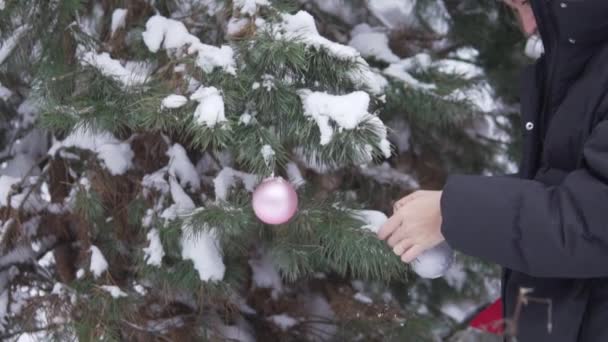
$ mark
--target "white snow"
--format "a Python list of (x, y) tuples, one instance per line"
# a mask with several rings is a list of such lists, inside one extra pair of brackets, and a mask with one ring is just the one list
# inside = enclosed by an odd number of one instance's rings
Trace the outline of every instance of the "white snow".
[(240, 9), (241, 14), (245, 14), (251, 16), (255, 15), (258, 7), (267, 6), (271, 5), (270, 4), (268, 0), (234, 0), (234, 4), (236, 8)]
[[(9, 176), (3, 175), (0, 178), (0, 206), (5, 207), (9, 205), (8, 201), (13, 185), (20, 183), (21, 179)], [(13, 197), (11, 199), (11, 206), (15, 206)]]
[(218, 47), (202, 43), (197, 37), (189, 33), (187, 29), (183, 23), (177, 20), (169, 19), (159, 15), (155, 15), (148, 20), (146, 24), (146, 29), (142, 34), (144, 42), (150, 51), (156, 53), (162, 47), (172, 53), (181, 54), (181, 50), (186, 47), (188, 53), (197, 55), (197, 64), (203, 71), (208, 73), (213, 71), (216, 67), (222, 69), (226, 72), (235, 75), (236, 71), (233, 48), (226, 46)]
[(295, 40), (300, 41), (309, 46), (318, 49), (325, 49), (335, 57), (340, 59), (351, 60), (361, 56), (356, 49), (332, 41), (320, 35), (316, 27), (315, 21), (312, 15), (305, 11), (300, 11), (293, 15), (287, 14), (283, 14), (281, 28), (280, 32), (275, 32), (276, 39)]
[(313, 92), (309, 90), (300, 90), (299, 94), (302, 101), (305, 115), (314, 119), (319, 127), (321, 134), (321, 145), (325, 145), (329, 143), (333, 137), (334, 131), (333, 122), (341, 129), (351, 130), (355, 128), (362, 122), (371, 117), (368, 111), (370, 101), (370, 97), (366, 92), (358, 91), (345, 95), (333, 95), (323, 92)]
[(460, 76), (466, 79), (470, 79), (476, 77), (483, 76), (483, 69), (478, 66), (468, 62), (450, 59), (443, 59), (433, 62), (433, 67), (435, 68), (440, 72), (447, 74), (455, 75)]
[(323, 296), (318, 294), (311, 294), (302, 299), (302, 309), (306, 311), (306, 315), (311, 318), (315, 322), (306, 324), (306, 339), (312, 341), (330, 341), (337, 331), (337, 327), (331, 323), (335, 319), (335, 314), (331, 307), (331, 306)]
[(105, 258), (102, 253), (97, 246), (91, 245), (89, 250), (91, 253), (90, 270), (93, 274), (96, 279), (107, 270), (108, 264)]
[(190, 97), (191, 100), (199, 101), (199, 104), (195, 110), (194, 117), (197, 123), (201, 125), (205, 125), (211, 128), (215, 127), (216, 124), (226, 122), (224, 101), (222, 96), (217, 88), (213, 87), (199, 87)]
[(185, 96), (173, 94), (171, 94), (163, 99), (161, 103), (161, 108), (164, 109), (172, 109), (179, 108), (186, 104), (188, 100)]
[(0, 294), (0, 331), (4, 332), (4, 326), (6, 323), (6, 317), (9, 313), (9, 289), (4, 289)]
[(169, 175), (177, 178), (183, 188), (188, 187), (193, 191), (197, 191), (200, 187), (200, 178), (195, 167), (189, 158), (185, 149), (182, 145), (176, 143), (167, 150), (167, 155), (170, 159), (168, 166), (169, 166)]
[(78, 279), (82, 279), (80, 278), (84, 277), (85, 273), (84, 269), (78, 269), (78, 271), (76, 273), (76, 278)]
[(140, 85), (146, 82), (147, 78), (147, 74), (142, 72), (134, 72), (122, 65), (120, 61), (112, 58), (107, 52), (99, 53), (91, 51), (85, 51), (85, 47), (79, 46), (77, 54), (82, 65), (89, 65), (99, 70), (104, 76), (112, 78), (122, 83), (125, 87), (137, 85)]
[(47, 252), (39, 261), (38, 259), (38, 264), (42, 267), (49, 267), (55, 263), (54, 253), (51, 251), (49, 252)]
[[(192, 230), (190, 224), (187, 220), (182, 227), (181, 248), (182, 248), (181, 255), (184, 260), (191, 260), (202, 281), (207, 281), (222, 280), (225, 272), (225, 266), (222, 259), (221, 249), (218, 241), (216, 237), (215, 228), (202, 230), (196, 234), (191, 234)], [(174, 214), (183, 215), (189, 214), (195, 209), (195, 205), (191, 198), (187, 195), (179, 184), (172, 178), (170, 178), (170, 185), (172, 198), (175, 203), (174, 207), (168, 210)], [(168, 216), (168, 214), (164, 213), (160, 216)]]
[(7, 101), (13, 93), (11, 90), (5, 87), (0, 84), (0, 99)]
[(185, 215), (190, 213), (197, 207), (193, 201), (175, 179), (172, 176), (169, 180), (170, 186), (171, 196), (176, 207), (175, 210), (177, 214), (181, 215)]
[(252, 258), (248, 261), (252, 271), (252, 282), (253, 288), (272, 289), (272, 293), (271, 294), (272, 298), (276, 298), (283, 290), (282, 280), (280, 275), (274, 266), (272, 258), (266, 253), (265, 253), (255, 258)]
[(120, 287), (109, 285), (101, 285), (100, 288), (105, 291), (109, 293), (113, 298), (117, 298), (126, 297), (129, 296), (119, 288)]
[(315, 21), (312, 15), (305, 11), (300, 11), (293, 15), (287, 14), (282, 15), (283, 22), (277, 27), (270, 27), (276, 39), (291, 40), (297, 41), (302, 43), (309, 47), (319, 50), (325, 50), (334, 57), (338, 59), (355, 61), (359, 66), (348, 73), (354, 83), (366, 87), (369, 91), (375, 95), (381, 94), (388, 83), (381, 75), (372, 71), (367, 62), (363, 59), (358, 51), (352, 47), (334, 42), (320, 35), (316, 27)]
[[(318, 126), (320, 131), (320, 145), (327, 145), (332, 139), (337, 125), (338, 131), (356, 129), (360, 124), (364, 122), (372, 127), (379, 140), (377, 143), (386, 158), (390, 157), (391, 153), (391, 146), (387, 139), (387, 128), (379, 118), (369, 113), (368, 110), (370, 99), (369, 95), (362, 91), (358, 91), (345, 95), (333, 95), (323, 92), (313, 92), (307, 89), (303, 89), (298, 91), (300, 97), (302, 101), (304, 110), (304, 115), (314, 119)], [(371, 153), (368, 149), (363, 159), (368, 160)]]
[(389, 40), (386, 33), (376, 29), (374, 29), (364, 22), (354, 27), (351, 33), (351, 38), (349, 45), (359, 51), (362, 56), (367, 58), (372, 57), (380, 61), (383, 61), (389, 63), (396, 63), (401, 59), (391, 51), (389, 44)]
[(401, 172), (384, 161), (381, 165), (371, 165), (362, 167), (358, 170), (365, 176), (373, 178), (378, 183), (402, 187), (408, 189), (417, 189), (420, 187), (418, 183), (411, 175)]
[(162, 260), (165, 254), (159, 235), (158, 229), (152, 228), (147, 234), (147, 238), (149, 242), (148, 247), (143, 248), (145, 255), (145, 260), (147, 264), (160, 267), (162, 263)]
[(104, 163), (104, 165), (112, 175), (121, 175), (123, 174), (132, 167), (132, 160), (134, 156), (134, 152), (132, 150), (130, 145), (126, 143), (120, 143), (118, 144), (106, 144), (99, 146), (96, 152), (98, 156)]
[(258, 181), (258, 177), (255, 175), (246, 173), (233, 169), (229, 167), (224, 167), (216, 176), (214, 180), (215, 195), (216, 201), (226, 201), (228, 197), (230, 189), (234, 186), (237, 180), (240, 180), (249, 192), (253, 192)]
[(0, 0), (0, 10), (4, 10), (5, 8), (5, 0)]
[(459, 291), (461, 291), (467, 279), (467, 274), (462, 264), (457, 262), (455, 262), (448, 270), (445, 274), (444, 278), (448, 285), (454, 288)]
[(169, 193), (169, 183), (164, 179), (165, 175), (168, 171), (168, 167), (164, 167), (154, 173), (145, 175), (142, 180), (142, 185), (144, 188), (144, 192), (148, 189), (153, 189), (158, 191), (162, 194)]
[(267, 317), (267, 320), (271, 322), (281, 329), (283, 331), (287, 331), (294, 326), (298, 324), (298, 320), (286, 314), (277, 314), (279, 315), (274, 315)]
[(455, 58), (471, 62), (476, 62), (479, 55), (479, 51), (475, 48), (470, 46), (464, 46), (449, 54), (448, 57), (453, 58)]
[(394, 63), (382, 71), (385, 75), (389, 76), (401, 81), (415, 89), (429, 90), (433, 90), (437, 88), (436, 84), (426, 83), (422, 82), (412, 76), (402, 64), (398, 63)]
[(444, 35), (448, 33), (450, 28), (450, 24), (451, 18), (448, 12), (443, 0), (437, 0), (433, 1), (426, 1), (421, 11), (420, 16), (427, 24), (436, 33), (440, 35)]
[(542, 41), (539, 35), (536, 34), (529, 37), (526, 43), (525, 50), (525, 54), (530, 58), (534, 59), (538, 59), (544, 52), (544, 46)]
[(252, 123), (252, 121), (254, 118), (250, 113), (246, 112), (241, 115), (239, 119), (239, 123), (244, 125), (246, 126)]
[(126, 18), (128, 13), (127, 9), (121, 8), (116, 8), (112, 14), (111, 25), (111, 35), (113, 36), (118, 29), (120, 28), (124, 28), (126, 24)]
[(236, 18), (232, 17), (228, 22), (226, 30), (228, 36), (233, 36), (238, 34), (242, 32), (250, 23), (250, 19), (246, 18)]
[(360, 292), (357, 292), (353, 297), (355, 300), (365, 304), (372, 304), (373, 302), (373, 300), (368, 296)]
[(286, 172), (290, 183), (294, 185), (295, 189), (305, 184), (307, 182), (306, 181), (303, 176), (298, 165), (297, 164), (293, 162), (289, 162), (286, 166)]
[(271, 161), (273, 160), (275, 155), (275, 151), (273, 149), (270, 145), (267, 144), (261, 147), (261, 153), (263, 157), (266, 164), (266, 165), (270, 165)]
[[(191, 236), (186, 236), (187, 234), (183, 234), (181, 242), (182, 248), (182, 258), (185, 260), (189, 259), (193, 262), (194, 268), (198, 271), (201, 281), (209, 281), (222, 280), (225, 272), (225, 266), (223, 262), (219, 243), (216, 237), (215, 228), (209, 230), (207, 229)], [(189, 230), (187, 226), (184, 226), (184, 230)]]
[(454, 260), (454, 252), (446, 242), (443, 242), (438, 245), (425, 251), (421, 254), (410, 264), (413, 270), (420, 276), (424, 278), (433, 279), (443, 276), (449, 269), (452, 265)]
[[(313, 0), (316, 5), (319, 9), (323, 11), (339, 18), (343, 20), (344, 22), (352, 25), (358, 20), (359, 14), (364, 14), (365, 9), (358, 5), (352, 6), (356, 3), (351, 3), (347, 1), (341, 0)], [(301, 3), (305, 3), (309, 0), (300, 0)]]
[(351, 216), (365, 223), (360, 229), (365, 229), (375, 233), (379, 231), (381, 226), (388, 220), (388, 217), (382, 212), (374, 210), (351, 210)]
[(368, 0), (368, 7), (373, 15), (383, 23), (387, 28), (392, 29), (401, 28), (410, 25), (416, 21), (415, 12), (414, 12), (417, 0)]
[(380, 73), (373, 70), (363, 58), (359, 57), (357, 61), (358, 68), (354, 68), (348, 72), (348, 77), (352, 80), (354, 84), (360, 87), (364, 87), (364, 89), (368, 91), (372, 94), (377, 96), (382, 95), (385, 89), (389, 84), (387, 79), (383, 77)]
[(19, 41), (25, 33), (29, 30), (29, 26), (24, 25), (16, 29), (11, 36), (6, 39), (0, 46), (0, 66), (12, 52), (17, 45)]
[(133, 287), (135, 291), (139, 294), (143, 296), (145, 296), (147, 293), (146, 289), (141, 285), (139, 284), (135, 284)]
[(110, 132), (93, 132), (92, 130), (81, 127), (74, 129), (64, 141), (56, 141), (50, 149), (48, 153), (53, 156), (62, 148), (68, 148), (72, 147), (85, 150), (89, 150), (95, 152), (105, 168), (113, 175), (119, 175), (123, 174), (132, 167), (132, 161), (134, 154), (129, 144), (120, 142)]
[(443, 304), (440, 308), (441, 312), (446, 315), (453, 319), (457, 322), (461, 322), (473, 312), (477, 307), (477, 305), (471, 301), (468, 301), (460, 303), (451, 302)]
[(496, 98), (493, 88), (485, 81), (484, 81), (463, 89), (456, 89), (445, 98), (456, 101), (467, 101), (477, 108), (479, 110), (486, 113), (495, 111), (500, 108), (501, 104)]

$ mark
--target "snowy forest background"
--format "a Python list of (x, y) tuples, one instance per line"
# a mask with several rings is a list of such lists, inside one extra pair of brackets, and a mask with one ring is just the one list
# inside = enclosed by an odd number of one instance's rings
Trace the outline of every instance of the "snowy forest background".
[[(417, 189), (440, 189), (448, 173), (502, 174), (516, 171), (519, 130), (516, 93), (519, 68), (532, 60), (524, 54), (526, 44), (508, 9), (498, 1), (465, 0), (0, 0), (0, 341), (489, 341), (493, 338), (466, 328), (472, 316), (499, 296), (499, 269), (462, 255), (444, 278), (432, 281), (416, 277), (372, 232), (384, 215), (391, 215), (393, 201)], [(282, 176), (297, 187), (300, 211), (289, 223), (278, 226), (263, 225), (251, 210), (251, 192), (259, 181), (273, 174)]]

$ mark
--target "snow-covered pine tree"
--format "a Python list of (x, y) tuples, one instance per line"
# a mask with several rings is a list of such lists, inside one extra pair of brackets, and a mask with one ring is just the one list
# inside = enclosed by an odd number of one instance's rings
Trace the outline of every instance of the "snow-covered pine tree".
[[(479, 1), (403, 0), (301, 0), (297, 2), (262, 0), (98, 0), (0, 0), (0, 99), (3, 114), (0, 180), (1, 247), (0, 254), (0, 337), (4, 339), (158, 341), (221, 340), (424, 340), (456, 334), (469, 314), (495, 295), (496, 269), (462, 257), (445, 279), (429, 281), (416, 278), (372, 232), (391, 210), (393, 200), (419, 187), (439, 188), (447, 171), (494, 172), (513, 167), (508, 159), (511, 87), (495, 84), (519, 57), (505, 58), (504, 47), (469, 23), (473, 17), (487, 32), (515, 37), (500, 6)], [(251, 207), (251, 192), (261, 180), (272, 175), (282, 176), (298, 188), (299, 211), (289, 223), (270, 227), (256, 218)]]

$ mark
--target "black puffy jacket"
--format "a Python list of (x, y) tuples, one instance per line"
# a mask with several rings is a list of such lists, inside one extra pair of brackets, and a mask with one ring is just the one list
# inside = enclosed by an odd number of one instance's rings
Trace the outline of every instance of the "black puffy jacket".
[[(503, 301), (506, 319), (517, 316), (517, 338), (518, 342), (608, 341), (608, 0), (531, 0), (546, 53), (522, 74), (521, 101), (524, 130), (524, 149), (518, 177), (450, 176), (444, 189), (441, 204), (443, 219), (442, 232), (451, 246), (467, 254), (495, 262), (505, 267), (503, 282)], [(522, 307), (519, 315), (514, 315), (518, 293), (521, 288), (534, 289), (530, 296), (550, 302), (551, 307), (542, 302), (530, 302)]]

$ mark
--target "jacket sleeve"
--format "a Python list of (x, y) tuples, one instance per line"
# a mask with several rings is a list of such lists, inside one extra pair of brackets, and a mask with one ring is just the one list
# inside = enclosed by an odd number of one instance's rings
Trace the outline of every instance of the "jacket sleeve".
[(548, 187), (537, 181), (516, 178), (454, 175), (449, 177), (441, 198), (442, 232), (448, 243), (454, 248), (467, 254), (498, 263), (508, 268), (538, 277), (587, 278), (608, 276), (608, 120), (597, 125), (585, 143), (583, 151), (584, 167), (568, 173), (560, 185)]

